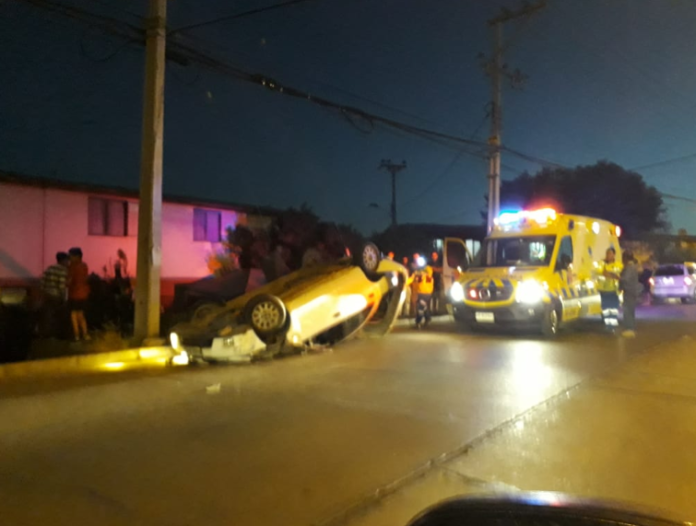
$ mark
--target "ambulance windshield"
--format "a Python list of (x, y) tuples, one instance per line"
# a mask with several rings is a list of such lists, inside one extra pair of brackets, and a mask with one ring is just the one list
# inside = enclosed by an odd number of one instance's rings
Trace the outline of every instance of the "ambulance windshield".
[(483, 257), (483, 267), (526, 267), (549, 266), (557, 236), (520, 236), (518, 237), (494, 238), (487, 239), (481, 253)]

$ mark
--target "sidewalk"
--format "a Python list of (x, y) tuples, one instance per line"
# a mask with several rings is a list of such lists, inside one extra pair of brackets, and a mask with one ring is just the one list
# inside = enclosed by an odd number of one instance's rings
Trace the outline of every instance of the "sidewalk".
[(636, 357), (621, 368), (601, 377), (589, 380), (532, 409), (514, 421), (508, 422), (454, 452), (449, 453), (368, 497), (341, 515), (320, 524), (325, 525), (374, 526), (385, 524), (403, 525), (422, 509), (442, 499), (464, 494), (517, 491), (558, 491), (578, 496), (625, 501), (664, 510), (685, 520), (696, 518), (696, 454), (696, 341), (686, 337), (681, 340), (660, 346)]

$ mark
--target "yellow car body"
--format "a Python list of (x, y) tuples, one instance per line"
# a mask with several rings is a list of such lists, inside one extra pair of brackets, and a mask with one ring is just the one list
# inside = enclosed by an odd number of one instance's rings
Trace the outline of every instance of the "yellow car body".
[[(173, 329), (172, 344), (187, 352), (192, 358), (210, 361), (248, 361), (272, 348), (274, 353), (281, 348), (300, 348), (311, 344), (324, 335), (324, 340), (334, 343), (352, 335), (361, 329), (385, 335), (393, 326), (404, 301), (404, 290), (408, 274), (404, 266), (387, 259), (379, 261), (375, 272), (367, 273), (360, 267), (347, 262), (301, 269), (271, 282), (215, 308), (211, 308), (197, 315), (188, 323), (178, 325)], [(281, 325), (278, 305), (286, 312)], [(375, 321), (381, 306), (383, 312), (379, 324)]]

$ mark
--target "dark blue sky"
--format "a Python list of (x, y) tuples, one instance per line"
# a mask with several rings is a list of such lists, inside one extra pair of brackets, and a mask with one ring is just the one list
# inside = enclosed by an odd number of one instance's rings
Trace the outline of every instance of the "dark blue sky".
[[(323, 218), (352, 223), (364, 231), (386, 227), (390, 190), (387, 174), (376, 169), (382, 157), (409, 163), (399, 180), (400, 222), (477, 223), (486, 187), (486, 162), (450, 147), (380, 128), (368, 133), (327, 110), (190, 66), (168, 65), (165, 109), (165, 192), (271, 206), (310, 204)], [(529, 20), (505, 27), (510, 42), (505, 61), (530, 75), (523, 91), (505, 90), (503, 143), (513, 148), (570, 166), (609, 159), (631, 169), (696, 152), (696, 2), (671, 0), (550, 0), (547, 9)], [(486, 20), (503, 6), (518, 7), (517, 0), (319, 0), (188, 32), (188, 42), (250, 71), (262, 72), (305, 90), (399, 120), (468, 137), (478, 130), (478, 139), (486, 140), (489, 124), (481, 126), (490, 89), (476, 55), (491, 48)], [(139, 169), (143, 50), (127, 46), (106, 60), (121, 42), (18, 2), (0, 3), (0, 169), (64, 179), (137, 187)], [(273, 1), (177, 0), (169, 3), (170, 27), (176, 27), (273, 3)], [(647, 181), (667, 193), (696, 199), (695, 158), (642, 170)], [(130, 13), (143, 13), (146, 0), (72, 0), (75, 4), (138, 24)], [(696, 233), (695, 205), (666, 200), (673, 225)], [(503, 178), (513, 178), (517, 171), (539, 167), (505, 154)], [(374, 201), (383, 209), (367, 208)]]

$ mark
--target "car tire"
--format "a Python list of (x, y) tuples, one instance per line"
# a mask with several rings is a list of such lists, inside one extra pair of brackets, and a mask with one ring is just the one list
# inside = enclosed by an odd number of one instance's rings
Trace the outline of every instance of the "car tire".
[(541, 332), (544, 337), (549, 338), (555, 338), (558, 333), (560, 322), (560, 318), (556, 309), (552, 306), (545, 307), (543, 318), (541, 324)]
[(251, 299), (245, 309), (245, 320), (249, 324), (260, 339), (265, 342), (269, 342), (276, 336), (286, 330), (287, 326), (288, 316), (286, 308), (283, 302), (278, 297), (267, 294), (261, 294)]
[(376, 273), (381, 260), (381, 253), (378, 247), (373, 243), (369, 242), (362, 245), (361, 250), (356, 255), (356, 264), (368, 275)]
[(212, 302), (201, 302), (194, 306), (192, 315), (191, 320), (195, 322), (195, 321), (199, 321), (204, 319), (221, 306), (220, 304)]
[(655, 305), (656, 306), (658, 305), (662, 305), (664, 302), (662, 298), (654, 296), (652, 296), (651, 301), (651, 305)]
[(695, 290), (694, 295), (688, 297), (682, 298), (681, 297), (681, 302), (684, 304), (695, 304), (696, 302), (696, 292)]

